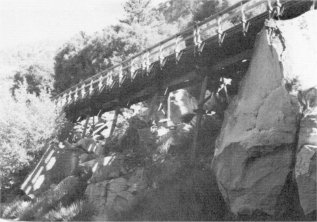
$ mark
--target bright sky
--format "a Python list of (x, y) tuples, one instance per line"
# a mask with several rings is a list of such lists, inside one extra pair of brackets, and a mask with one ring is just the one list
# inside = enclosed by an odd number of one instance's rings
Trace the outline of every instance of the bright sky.
[[(29, 43), (46, 40), (66, 40), (80, 31), (84, 31), (88, 33), (92, 33), (100, 30), (104, 27), (110, 24), (114, 24), (119, 18), (122, 18), (122, 4), (127, 0), (0, 0), (0, 49), (11, 47), (25, 43)], [(165, 0), (152, 0), (154, 5)]]

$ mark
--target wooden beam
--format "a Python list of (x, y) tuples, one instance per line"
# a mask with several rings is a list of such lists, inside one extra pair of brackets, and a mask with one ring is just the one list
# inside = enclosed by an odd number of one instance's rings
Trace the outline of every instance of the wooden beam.
[(225, 59), (223, 59), (215, 64), (216, 65), (211, 66), (211, 67), (209, 70), (210, 75), (214, 74), (214, 73), (219, 71), (223, 68), (230, 66), (239, 62), (240, 60), (241, 62), (245, 59), (248, 60), (252, 57), (253, 49), (248, 49), (240, 53)]
[(202, 118), (203, 114), (203, 107), (205, 99), (205, 96), (209, 79), (209, 76), (207, 75), (206, 74), (201, 84), (201, 90), (198, 105), (196, 124), (194, 131), (194, 135), (192, 147), (191, 152), (191, 164), (193, 165), (195, 162), (196, 156), (196, 152), (198, 145), (198, 140), (201, 123)]
[(87, 115), (86, 121), (84, 127), (82, 135), (82, 139), (83, 138), (85, 137), (88, 124), (90, 117), (90, 115)]
[[(152, 98), (152, 99), (149, 106), (149, 112), (147, 117), (147, 121), (151, 121), (153, 115), (157, 116), (156, 115), (156, 111), (157, 112), (155, 109), (156, 104), (158, 103), (159, 91), (157, 91)], [(156, 122), (156, 117), (155, 120)]]
[(170, 93), (168, 93), (167, 98), (167, 117), (168, 123), (167, 121), (167, 126), (171, 126), (173, 125), (172, 122), (171, 117), (172, 113), (171, 108), (171, 100)]
[(111, 127), (109, 137), (110, 137), (112, 136), (115, 129), (119, 113), (120, 109), (120, 107), (116, 107), (114, 116)]

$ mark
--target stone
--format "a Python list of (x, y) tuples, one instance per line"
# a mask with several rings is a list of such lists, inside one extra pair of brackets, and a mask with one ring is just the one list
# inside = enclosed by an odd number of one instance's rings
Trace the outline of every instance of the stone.
[(88, 151), (92, 151), (93, 147), (97, 144), (95, 142), (92, 138), (83, 138), (79, 140), (75, 145), (80, 146), (84, 149)]
[(79, 166), (89, 167), (89, 168), (93, 169), (93, 168), (96, 164), (97, 162), (98, 164), (98, 159), (92, 159), (94, 160), (90, 160), (79, 164)]
[[(257, 211), (273, 216), (283, 187), (293, 165), (299, 126), (298, 118), (301, 114), (302, 103), (298, 98), (300, 93), (317, 85), (316, 74), (317, 55), (316, 54), (317, 44), (315, 40), (317, 36), (317, 25), (316, 12), (309, 12), (299, 17), (291, 20), (271, 22), (276, 25), (267, 27), (260, 33), (256, 42), (253, 56), (246, 74), (240, 85), (238, 94), (230, 103), (226, 111), (220, 134), (216, 142), (216, 147), (212, 167), (216, 175), (219, 188), (226, 202), (234, 214), (251, 214)], [(312, 203), (316, 193), (316, 180), (314, 180), (316, 170), (315, 153), (316, 149), (311, 146), (302, 146), (297, 156), (297, 180), (301, 204), (306, 214), (317, 208)], [(315, 131), (310, 122), (305, 129), (300, 129), (299, 142), (308, 137), (315, 140), (313, 135), (305, 136), (300, 132)], [(299, 171), (304, 177), (301, 186)]]
[(308, 113), (302, 118), (300, 125), (299, 135), (298, 142), (298, 149), (296, 158), (295, 175), (298, 188), (299, 196), (300, 203), (305, 215), (316, 213), (317, 206), (316, 205), (317, 201), (316, 192), (317, 183), (316, 176), (317, 172), (316, 171), (317, 165), (316, 167), (317, 143), (317, 94), (315, 89), (315, 93), (312, 97), (310, 105), (307, 109)]
[(98, 142), (100, 143), (97, 143), (95, 149), (94, 148), (94, 153), (99, 156), (102, 156), (106, 154), (105, 151), (105, 147), (102, 143)]
[(129, 189), (128, 189), (130, 193), (135, 193), (143, 190), (147, 187), (146, 178), (144, 170), (144, 168), (140, 167), (138, 167), (133, 173), (131, 176), (128, 181), (129, 187)]
[(147, 187), (146, 184), (144, 172), (144, 168), (138, 168), (126, 178), (120, 177), (113, 179), (100, 182), (94, 183), (89, 184), (85, 192), (89, 202), (93, 203), (97, 208), (98, 216), (116, 213), (121, 213), (126, 211), (130, 209), (136, 202), (136, 197), (138, 193), (139, 193)]
[(170, 119), (171, 121), (176, 124), (181, 122), (181, 118), (182, 116), (190, 113), (194, 113), (194, 110), (197, 109), (197, 103), (198, 105), (197, 99), (193, 96), (191, 94), (188, 89), (180, 89), (170, 93), (169, 98), (170, 104), (170, 114), (171, 112)]
[(91, 183), (95, 183), (106, 180), (119, 177), (122, 170), (123, 160), (124, 160), (122, 155), (120, 154), (112, 154), (111, 156), (103, 157), (99, 158), (95, 163), (95, 164), (92, 169), (93, 173), (93, 175), (91, 179), (90, 180)]
[(106, 213), (107, 192), (108, 181), (102, 181), (102, 182), (91, 184), (88, 185), (86, 189), (85, 194), (86, 195), (89, 202), (96, 206), (99, 215), (100, 214), (101, 215)]

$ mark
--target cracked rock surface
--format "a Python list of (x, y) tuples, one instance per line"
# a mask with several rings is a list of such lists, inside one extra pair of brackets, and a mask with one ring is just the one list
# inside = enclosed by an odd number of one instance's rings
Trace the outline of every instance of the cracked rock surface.
[(267, 27), (259, 34), (250, 66), (240, 86), (238, 94), (230, 104), (226, 112), (221, 132), (217, 140), (215, 155), (212, 166), (217, 178), (218, 185), (224, 197), (232, 212), (236, 214), (251, 214), (257, 210), (273, 217), (288, 175), (294, 173), (298, 187), (300, 206), (307, 215), (316, 209), (316, 134), (317, 130), (316, 117), (316, 94), (310, 95), (309, 99), (304, 96), (317, 86), (317, 44), (315, 40), (317, 36), (317, 12), (309, 12), (297, 18), (285, 21), (274, 21), (266, 23)]

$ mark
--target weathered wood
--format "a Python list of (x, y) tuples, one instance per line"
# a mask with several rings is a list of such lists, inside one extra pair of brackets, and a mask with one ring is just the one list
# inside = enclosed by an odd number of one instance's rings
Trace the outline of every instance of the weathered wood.
[(82, 136), (82, 138), (84, 138), (86, 134), (87, 129), (89, 120), (90, 119), (90, 115), (88, 115), (86, 119), (86, 120), (83, 131)]
[(115, 129), (119, 113), (120, 109), (120, 107), (116, 107), (114, 116), (113, 121), (111, 127), (109, 136), (111, 137), (112, 136)]
[(171, 108), (171, 100), (170, 93), (168, 93), (167, 96), (167, 120), (168, 120), (167, 122), (167, 126), (171, 126), (173, 125), (172, 122), (171, 117), (172, 113)]
[(196, 152), (198, 145), (198, 140), (201, 123), (202, 118), (203, 114), (203, 107), (205, 99), (205, 96), (209, 79), (209, 75), (205, 75), (204, 79), (202, 80), (201, 89), (198, 106), (197, 114), (196, 119), (197, 117), (196, 124), (194, 131), (194, 135), (192, 147), (191, 152), (191, 164), (194, 164), (196, 157)]
[(157, 103), (158, 103), (159, 91), (157, 91), (152, 98), (152, 99), (149, 106), (149, 112), (147, 117), (147, 121), (151, 121), (153, 116), (153, 114), (154, 116), (156, 112), (155, 108)]

